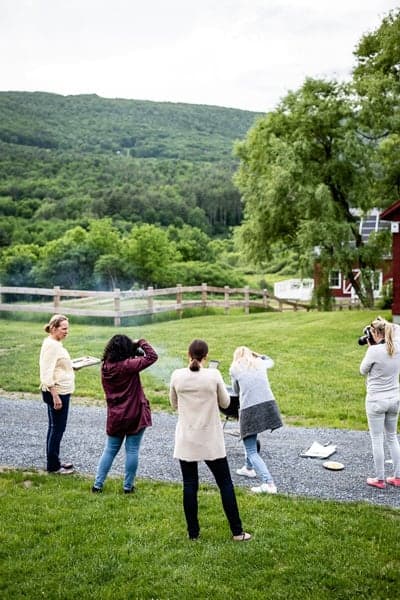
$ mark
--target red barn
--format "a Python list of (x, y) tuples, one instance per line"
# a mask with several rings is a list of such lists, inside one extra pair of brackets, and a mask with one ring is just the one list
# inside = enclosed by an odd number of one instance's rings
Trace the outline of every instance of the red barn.
[[(389, 229), (391, 229), (390, 218), (383, 216), (391, 209), (381, 212), (375, 209), (365, 216), (360, 218), (359, 227), (359, 232), (362, 237), (364, 242), (366, 242), (371, 233)], [(338, 302), (347, 300), (356, 303), (358, 299), (350, 282), (339, 270), (331, 270), (329, 278), (329, 287), (332, 295)], [(392, 256), (382, 257), (382, 262), (381, 269), (376, 273), (377, 277), (375, 282), (374, 291), (374, 297), (377, 298), (381, 296), (382, 292), (382, 286), (393, 278), (393, 263)], [(315, 287), (319, 281), (320, 265), (316, 262), (314, 277)], [(360, 269), (355, 266), (353, 270), (356, 280), (360, 275)], [(400, 222), (400, 203), (399, 201), (398, 216)]]

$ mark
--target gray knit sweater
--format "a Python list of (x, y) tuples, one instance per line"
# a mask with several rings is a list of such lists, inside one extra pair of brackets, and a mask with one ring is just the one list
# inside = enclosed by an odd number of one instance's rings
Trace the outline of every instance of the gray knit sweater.
[(273, 430), (283, 425), (278, 407), (269, 382), (266, 369), (274, 367), (274, 361), (270, 358), (266, 356), (261, 356), (256, 359), (254, 368), (244, 368), (238, 365), (231, 366), (230, 371), (231, 382), (234, 393), (238, 395), (240, 404), (239, 417), (240, 435), (242, 439), (251, 435), (257, 434), (268, 429)]

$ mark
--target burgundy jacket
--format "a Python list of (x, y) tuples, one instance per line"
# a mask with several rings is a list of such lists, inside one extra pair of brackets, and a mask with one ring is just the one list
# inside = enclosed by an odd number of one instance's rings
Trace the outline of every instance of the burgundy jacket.
[(107, 418), (106, 431), (109, 436), (122, 436), (134, 434), (146, 427), (152, 425), (150, 406), (142, 387), (139, 373), (158, 360), (158, 355), (149, 343), (143, 339), (139, 341), (139, 346), (145, 351), (145, 356), (140, 356), (113, 363), (104, 361), (101, 370), (102, 385), (105, 393), (107, 405)]

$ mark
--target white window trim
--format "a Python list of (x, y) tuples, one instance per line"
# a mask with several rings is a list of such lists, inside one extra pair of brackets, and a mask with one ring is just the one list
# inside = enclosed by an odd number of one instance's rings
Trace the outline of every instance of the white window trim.
[[(337, 270), (333, 270), (329, 273), (334, 272), (337, 272), (338, 274), (338, 285), (329, 285), (329, 289), (341, 289), (342, 287), (342, 275), (341, 271)], [(331, 279), (331, 275), (329, 274), (329, 280)]]

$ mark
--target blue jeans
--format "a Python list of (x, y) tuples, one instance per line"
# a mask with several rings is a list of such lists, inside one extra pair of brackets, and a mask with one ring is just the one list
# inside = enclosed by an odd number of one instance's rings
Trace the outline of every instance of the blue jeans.
[(51, 393), (43, 390), (42, 395), (43, 401), (47, 403), (48, 419), (48, 426), (46, 444), (47, 466), (47, 471), (51, 472), (58, 471), (61, 466), (60, 458), (59, 457), (61, 441), (66, 427), (68, 415), (70, 398), (70, 394), (60, 395), (60, 398), (62, 402), (62, 407), (59, 411), (54, 409), (53, 400)]
[(107, 441), (97, 469), (94, 485), (96, 488), (101, 489), (114, 460), (120, 449), (125, 438), (125, 453), (126, 451), (125, 467), (124, 490), (130, 490), (133, 486), (138, 466), (139, 450), (145, 428), (134, 434), (120, 437), (107, 435)]
[(263, 483), (269, 483), (274, 481), (270, 473), (266, 464), (257, 451), (257, 433), (243, 438), (243, 443), (245, 447), (246, 457), (246, 464), (248, 468), (253, 468), (261, 479)]
[[(238, 508), (234, 489), (230, 473), (228, 462), (226, 457), (210, 461), (206, 459), (205, 463), (211, 471), (219, 488), (221, 498), (224, 511), (229, 523), (232, 534), (237, 535), (241, 534), (243, 530)], [(183, 479), (183, 503), (189, 537), (194, 538), (198, 537), (200, 530), (198, 518), (198, 499), (197, 497), (199, 484), (198, 473), (198, 463), (195, 461), (187, 461), (179, 460)]]

